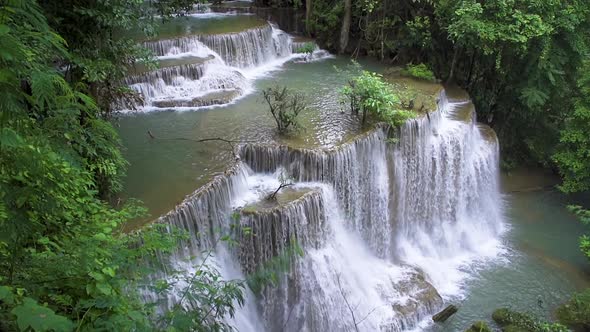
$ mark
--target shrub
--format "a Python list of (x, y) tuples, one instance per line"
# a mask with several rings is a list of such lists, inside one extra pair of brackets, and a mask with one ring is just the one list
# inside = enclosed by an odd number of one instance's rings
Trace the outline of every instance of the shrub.
[(359, 75), (350, 80), (347, 85), (341, 91), (344, 103), (348, 103), (351, 110), (354, 114), (362, 114), (362, 122), (365, 123), (368, 114), (373, 116), (394, 126), (398, 126), (403, 123), (406, 119), (413, 117), (414, 113), (399, 109), (401, 105), (399, 96), (395, 94), (392, 86), (383, 80), (383, 77), (379, 74), (366, 71), (362, 71)]
[(296, 53), (302, 53), (309, 54), (313, 53), (316, 47), (315, 43), (311, 42), (307, 42), (302, 46), (296, 49)]
[(560, 323), (567, 325), (567, 326), (577, 330), (590, 330), (590, 288), (581, 293), (574, 295), (572, 299), (557, 309), (556, 315)]
[(297, 121), (297, 116), (308, 107), (307, 106), (304, 95), (293, 92), (286, 87), (275, 86), (263, 90), (262, 92), (265, 100), (269, 107), (269, 111), (275, 120), (277, 126), (278, 132), (282, 134), (287, 132), (291, 128), (297, 129), (300, 125)]
[(423, 80), (434, 82), (437, 80), (434, 74), (425, 64), (422, 63), (417, 65), (408, 64), (405, 69), (401, 70), (401, 74), (407, 76)]

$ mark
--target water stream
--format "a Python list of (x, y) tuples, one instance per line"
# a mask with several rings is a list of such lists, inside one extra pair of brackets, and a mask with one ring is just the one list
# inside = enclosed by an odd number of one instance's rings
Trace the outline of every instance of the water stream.
[[(543, 206), (562, 203), (553, 194), (502, 196), (499, 168), (499, 146), (494, 132), (476, 122), (476, 113), (467, 95), (450, 88), (437, 93), (437, 108), (428, 116), (408, 121), (399, 130), (383, 126), (365, 129), (338, 103), (338, 88), (346, 82), (347, 74), (333, 69), (334, 64), (343, 67), (348, 60), (327, 55), (317, 48), (311, 61), (302, 61), (291, 37), (276, 26), (249, 16), (208, 13), (164, 26), (161, 38), (144, 42), (160, 59), (160, 68), (152, 71), (139, 67), (125, 82), (144, 95), (145, 102), (119, 119), (120, 130), (127, 149), (126, 154), (131, 163), (126, 190), (128, 195), (144, 200), (157, 221), (184, 229), (191, 235), (172, 257), (177, 267), (191, 272), (202, 250), (213, 246), (220, 232), (228, 231), (234, 213), (239, 213), (242, 225), (252, 228), (253, 237), (238, 232), (238, 249), (216, 245), (213, 263), (227, 278), (242, 278), (286, 250), (295, 240), (304, 251), (276, 286), (265, 286), (258, 295), (248, 291), (246, 303), (231, 322), (241, 331), (342, 331), (357, 328), (363, 331), (402, 331), (411, 329), (454, 331), (464, 329), (474, 320), (484, 319), (492, 309), (518, 297), (512, 304), (529, 310), (537, 301), (538, 287), (552, 290), (542, 298), (547, 305), (534, 311), (545, 316), (553, 306), (583, 285), (584, 263), (575, 253), (561, 256), (563, 246), (552, 247), (541, 231), (536, 232), (522, 220), (539, 219), (538, 229), (553, 228), (552, 219), (565, 220), (572, 241), (581, 231), (562, 208), (534, 217), (523, 215), (534, 202)], [(255, 92), (277, 83), (284, 84), (307, 94), (312, 107), (303, 116), (304, 131), (286, 138), (276, 137), (271, 119)], [(279, 186), (279, 174), (288, 174), (295, 182), (277, 206), (266, 206), (265, 197)], [(447, 302), (462, 303), (461, 312), (443, 325), (431, 325), (429, 318)], [(198, 143), (190, 140), (220, 136), (245, 143), (229, 147), (222, 143)], [(239, 31), (221, 28), (214, 32), (207, 26), (231, 26), (231, 21), (248, 22)], [(363, 61), (364, 67), (380, 72), (380, 65)], [(179, 300), (173, 295), (166, 298), (167, 307)], [(525, 238), (524, 233), (538, 236), (538, 242)], [(129, 226), (139, 227), (145, 220)], [(202, 18), (216, 23), (202, 23)]]

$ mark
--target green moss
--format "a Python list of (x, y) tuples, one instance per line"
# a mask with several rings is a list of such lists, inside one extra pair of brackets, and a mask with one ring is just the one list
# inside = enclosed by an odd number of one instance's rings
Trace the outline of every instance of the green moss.
[(468, 329), (464, 332), (492, 332), (487, 323), (482, 321), (477, 321), (479, 322), (476, 322)]
[(590, 330), (590, 289), (588, 289), (583, 292), (575, 295), (572, 299), (558, 308), (556, 312), (556, 315), (559, 322), (577, 331), (583, 331)]
[(506, 325), (510, 323), (510, 310), (506, 308), (502, 308), (495, 310), (492, 315), (492, 319), (499, 325), (502, 326)]
[(503, 332), (555, 332), (568, 331), (565, 327), (559, 324), (555, 323), (540, 322), (527, 314), (516, 312), (506, 308), (501, 308), (493, 312), (492, 317), (495, 322), (501, 327)]
[(541, 329), (540, 325), (528, 315), (513, 311), (504, 307), (493, 312), (492, 317), (495, 322), (502, 327), (502, 331), (517, 332), (531, 332), (540, 331)]
[(402, 69), (401, 72), (402, 75), (411, 77), (428, 81), (435, 82), (436, 78), (433, 72), (424, 64), (423, 63), (416, 65), (408, 64), (405, 69)]
[(502, 330), (504, 332), (528, 332), (533, 331), (516, 325), (508, 325), (502, 328)]

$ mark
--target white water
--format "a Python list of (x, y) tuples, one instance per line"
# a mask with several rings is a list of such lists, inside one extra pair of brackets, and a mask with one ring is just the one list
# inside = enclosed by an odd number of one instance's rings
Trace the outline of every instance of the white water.
[[(151, 111), (161, 109), (173, 109), (180, 110), (227, 105), (248, 94), (253, 92), (253, 80), (280, 68), (285, 62), (299, 58), (304, 59), (305, 55), (292, 53), (292, 37), (270, 23), (262, 27), (249, 29), (243, 32), (217, 35), (197, 35), (172, 39), (147, 42), (144, 45), (155, 53), (160, 60), (187, 62), (188, 64), (176, 65), (159, 69), (154, 72), (135, 75), (125, 80), (128, 85), (143, 96), (145, 102), (137, 108), (143, 111)], [(317, 49), (309, 60), (316, 61), (330, 56), (327, 52)], [(213, 15), (217, 13), (200, 13), (195, 15)]]
[(503, 205), (499, 188), (499, 153), (496, 138), (484, 138), (475, 120), (475, 114), (469, 113), (472, 109), (469, 101), (449, 101), (444, 94), (440, 100), (440, 113), (436, 116), (431, 116), (431, 120), (423, 119), (414, 120), (402, 127), (399, 147), (394, 153), (395, 163), (394, 179), (397, 195), (395, 208), (398, 227), (396, 231), (396, 252), (402, 261), (416, 265), (426, 272), (433, 284), (444, 297), (462, 296), (462, 282), (469, 276), (469, 270), (479, 262), (498, 257), (504, 250), (499, 238), (503, 230)]
[[(185, 200), (179, 207), (159, 220), (187, 230), (192, 236), (173, 258), (180, 262), (208, 247), (217, 234), (214, 229), (228, 229), (232, 211), (261, 200), (279, 185), (278, 172), (288, 172), (297, 182), (295, 189), (311, 189), (313, 193), (277, 210), (244, 217), (243, 221), (257, 235), (252, 239), (241, 238), (238, 252), (218, 248), (215, 263), (225, 278), (244, 278), (240, 270), (253, 271), (289, 245), (290, 239), (297, 238), (305, 252), (276, 287), (266, 287), (258, 299), (248, 292), (246, 306), (240, 309), (233, 323), (241, 331), (278, 331), (339, 331), (354, 328), (351, 309), (361, 331), (389, 330), (400, 331), (424, 326), (419, 320), (426, 319), (441, 306), (441, 298), (431, 285), (446, 299), (461, 297), (464, 291), (462, 285), (475, 269), (502, 253), (500, 238), (503, 228), (503, 209), (498, 187), (498, 149), (495, 137), (486, 137), (476, 123), (468, 101), (451, 101), (442, 93), (438, 111), (425, 118), (410, 121), (399, 130), (399, 144), (386, 143), (385, 130), (379, 129), (337, 149), (325, 151), (299, 150), (276, 146), (244, 146), (240, 151), (243, 161), (257, 172), (240, 163)], [(173, 295), (167, 303), (175, 303)]]

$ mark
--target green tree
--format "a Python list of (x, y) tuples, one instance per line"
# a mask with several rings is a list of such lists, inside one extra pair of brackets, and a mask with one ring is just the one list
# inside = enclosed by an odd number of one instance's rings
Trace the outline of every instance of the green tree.
[(563, 183), (561, 189), (566, 192), (576, 192), (590, 190), (590, 83), (590, 60), (587, 60), (584, 65), (579, 71), (581, 76), (578, 81), (577, 90), (573, 104), (574, 109), (565, 119), (565, 125), (560, 134), (560, 142), (557, 152), (553, 157), (558, 166), (563, 179)]

